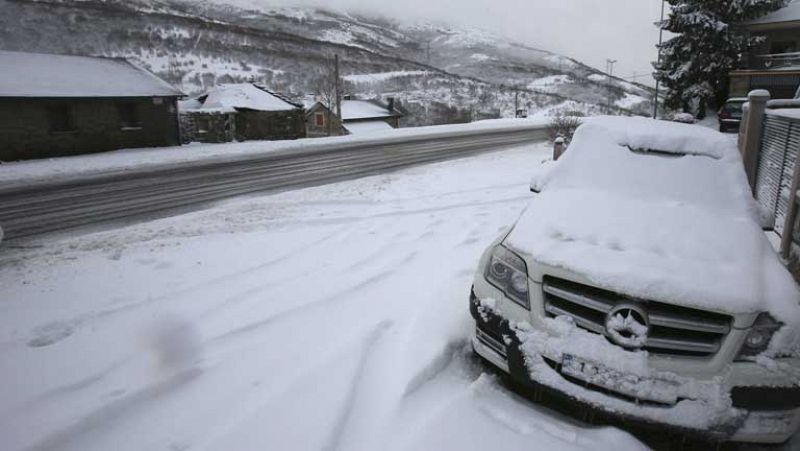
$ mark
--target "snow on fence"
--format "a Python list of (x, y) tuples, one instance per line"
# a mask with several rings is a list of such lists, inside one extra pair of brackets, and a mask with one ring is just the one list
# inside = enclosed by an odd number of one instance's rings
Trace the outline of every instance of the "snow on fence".
[(744, 116), (739, 141), (745, 162), (746, 170), (750, 179), (754, 195), (760, 206), (774, 224), (774, 230), (782, 238), (781, 253), (786, 259), (790, 257), (797, 221), (797, 192), (800, 187), (800, 166), (796, 165), (800, 149), (800, 102), (783, 101), (767, 102), (769, 98), (764, 92), (754, 91), (749, 96), (750, 100)]
[(4, 230), (6, 239), (20, 238), (80, 226), (114, 220), (140, 217), (161, 211), (192, 206), (254, 192), (311, 186), (384, 172), (412, 165), (461, 157), (547, 139), (546, 126), (536, 122), (518, 123), (513, 125), (454, 128), (441, 127), (445, 132), (410, 134), (399, 133), (366, 140), (331, 140), (308, 146), (255, 154), (246, 154), (195, 161), (78, 175), (59, 179), (24, 180), (0, 185), (0, 225)]
[(775, 231), (781, 236), (784, 231), (784, 224), (790, 203), (790, 189), (793, 182), (798, 149), (800, 149), (800, 121), (773, 114), (768, 111), (764, 117), (760, 151), (757, 171), (755, 191), (756, 198), (761, 205), (775, 220)]

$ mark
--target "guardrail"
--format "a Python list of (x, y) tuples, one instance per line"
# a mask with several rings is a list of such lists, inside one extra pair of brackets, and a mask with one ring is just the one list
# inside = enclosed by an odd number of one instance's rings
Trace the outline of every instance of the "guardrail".
[(79, 176), (52, 181), (46, 180), (26, 181), (0, 186), (0, 225), (4, 230), (6, 239), (18, 239), (71, 228), (115, 220), (136, 218), (168, 210), (202, 205), (214, 201), (251, 193), (317, 185), (379, 173), (408, 166), (466, 156), (546, 139), (546, 127), (539, 125), (513, 126), (419, 135), (402, 135), (364, 141), (337, 143), (328, 141), (324, 144), (257, 154), (215, 158), (187, 163), (173, 163), (154, 167)]

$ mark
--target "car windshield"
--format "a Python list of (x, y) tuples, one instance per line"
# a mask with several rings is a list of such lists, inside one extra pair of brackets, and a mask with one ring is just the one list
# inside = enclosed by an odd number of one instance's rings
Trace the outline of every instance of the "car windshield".
[(744, 102), (740, 102), (739, 101), (735, 102), (728, 102), (724, 105), (723, 109), (725, 112), (732, 113), (741, 113), (742, 111)]

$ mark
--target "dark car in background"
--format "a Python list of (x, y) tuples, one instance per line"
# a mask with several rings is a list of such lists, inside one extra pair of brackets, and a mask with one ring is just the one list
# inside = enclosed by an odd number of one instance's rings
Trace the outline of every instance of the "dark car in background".
[(745, 98), (730, 98), (725, 103), (718, 113), (719, 125), (719, 132), (738, 131), (740, 126), (743, 114), (743, 106), (747, 99)]

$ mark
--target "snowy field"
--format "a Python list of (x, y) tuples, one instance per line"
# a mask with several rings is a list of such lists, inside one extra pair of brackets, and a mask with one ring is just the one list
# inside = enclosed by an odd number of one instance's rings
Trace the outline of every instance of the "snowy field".
[(3, 450), (44, 449), (69, 450), (530, 450), (646, 449), (626, 432), (609, 428), (590, 428), (536, 405), (510, 391), (473, 358), (466, 342), (472, 327), (467, 297), (478, 256), (500, 231), (516, 219), (532, 195), (527, 191), (531, 174), (550, 152), (549, 145), (536, 145), (315, 188), (240, 199), (204, 211), (72, 238), (52, 238), (0, 251), (0, 425)]

